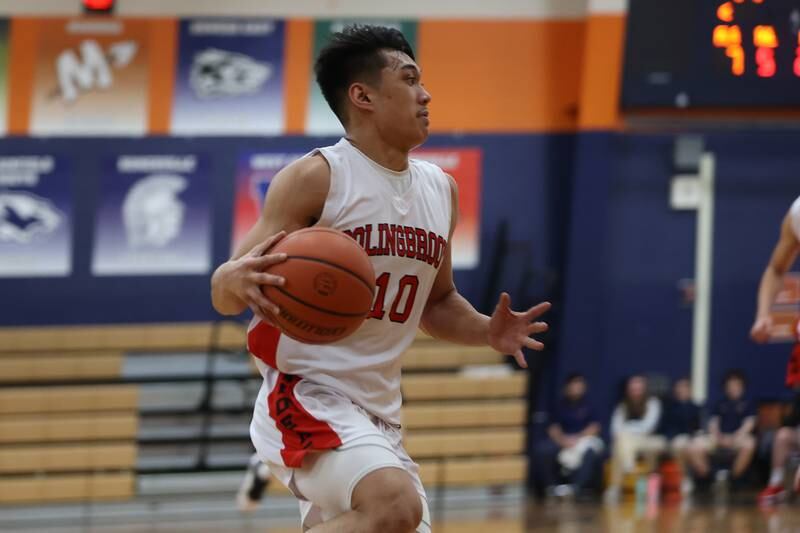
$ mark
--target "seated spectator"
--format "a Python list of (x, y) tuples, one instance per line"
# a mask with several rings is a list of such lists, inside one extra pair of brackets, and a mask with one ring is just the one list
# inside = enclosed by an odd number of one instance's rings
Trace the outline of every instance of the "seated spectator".
[(624, 474), (633, 471), (638, 455), (643, 455), (649, 460), (651, 468), (655, 468), (655, 463), (659, 453), (665, 449), (665, 438), (654, 433), (659, 423), (661, 415), (661, 404), (658, 399), (649, 395), (647, 381), (643, 375), (633, 375), (626, 380), (622, 400), (613, 413), (611, 422), (612, 450), (610, 482), (605, 494), (606, 501), (612, 503), (619, 500), (621, 484)]
[[(726, 451), (733, 453), (732, 480), (736, 481), (744, 475), (752, 460), (756, 447), (756, 441), (753, 434), (756, 422), (754, 405), (745, 398), (745, 391), (746, 383), (744, 375), (739, 371), (731, 371), (726, 374), (723, 384), (724, 390), (724, 398), (718, 402), (713, 411), (709, 424), (709, 431), (711, 443), (715, 450)], [(727, 471), (723, 470), (718, 475), (718, 481), (727, 479)]]
[(673, 383), (672, 395), (665, 404), (659, 432), (668, 440), (669, 449), (681, 466), (683, 473), (681, 488), (682, 493), (688, 494), (693, 491), (692, 475), (705, 479), (709, 475), (708, 456), (710, 449), (710, 440), (702, 434), (702, 417), (701, 408), (691, 400), (691, 385), (689, 379), (684, 377), (677, 380)]
[[(587, 385), (583, 375), (576, 373), (567, 378), (564, 385), (562, 398), (554, 412), (548, 431), (548, 438), (537, 446), (535, 471), (549, 494), (560, 496), (569, 496), (575, 494), (582, 498), (591, 497), (601, 464), (603, 443), (599, 437), (600, 427), (598, 420), (586, 398)], [(562, 478), (566, 480), (567, 484), (559, 484)]]

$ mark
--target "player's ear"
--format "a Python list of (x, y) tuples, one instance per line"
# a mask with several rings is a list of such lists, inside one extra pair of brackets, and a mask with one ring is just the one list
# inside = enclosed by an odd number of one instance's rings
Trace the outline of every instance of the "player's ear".
[(373, 110), (373, 104), (370, 92), (369, 87), (362, 83), (352, 83), (349, 88), (348, 95), (351, 102), (355, 107), (366, 110)]

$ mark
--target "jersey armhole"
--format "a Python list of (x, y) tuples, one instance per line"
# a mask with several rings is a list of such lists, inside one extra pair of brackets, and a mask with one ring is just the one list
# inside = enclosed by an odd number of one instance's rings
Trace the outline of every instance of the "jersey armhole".
[(798, 197), (793, 203), (790, 208), (790, 216), (791, 226), (794, 232), (796, 239), (800, 242), (800, 197)]
[(337, 165), (334, 164), (333, 159), (335, 155), (329, 154), (325, 148), (317, 148), (308, 154), (309, 157), (318, 154), (326, 160), (330, 170), (329, 188), (320, 218), (315, 225), (323, 227), (331, 227), (338, 216), (341, 203), (337, 201), (339, 193), (338, 186), (338, 178)]

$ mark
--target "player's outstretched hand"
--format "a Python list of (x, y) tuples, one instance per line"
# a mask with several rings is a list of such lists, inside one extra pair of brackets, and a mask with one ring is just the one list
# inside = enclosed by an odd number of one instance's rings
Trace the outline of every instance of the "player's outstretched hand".
[(545, 322), (534, 321), (551, 308), (550, 302), (543, 302), (523, 312), (516, 312), (510, 309), (511, 300), (508, 293), (503, 292), (491, 317), (489, 325), (488, 343), (492, 348), (501, 353), (513, 355), (518, 364), (524, 368), (528, 368), (522, 351), (523, 347), (535, 350), (544, 350), (544, 344), (531, 337), (531, 335), (548, 331), (548, 326)]
[(264, 272), (269, 266), (286, 261), (286, 253), (271, 254), (267, 252), (285, 236), (287, 232), (281, 231), (257, 245), (247, 253), (233, 262), (231, 275), (233, 279), (231, 287), (236, 296), (248, 305), (255, 315), (271, 325), (275, 325), (270, 315), (276, 315), (280, 312), (278, 306), (265, 297), (262, 291), (263, 285), (281, 286), (285, 285), (285, 278)]
[(761, 344), (765, 343), (769, 340), (773, 324), (771, 316), (760, 317), (756, 319), (751, 329), (750, 334), (753, 341)]

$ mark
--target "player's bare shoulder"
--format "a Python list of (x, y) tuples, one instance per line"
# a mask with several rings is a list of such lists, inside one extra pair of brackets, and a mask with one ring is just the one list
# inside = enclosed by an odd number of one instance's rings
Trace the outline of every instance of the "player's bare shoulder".
[(288, 165), (277, 174), (270, 185), (265, 202), (263, 214), (273, 217), (280, 217), (279, 213), (284, 213), (291, 218), (279, 228), (293, 230), (313, 224), (320, 217), (326, 201), (330, 187), (331, 177), (330, 167), (324, 157), (319, 154), (313, 154), (297, 160)]
[(324, 204), (330, 187), (331, 171), (329, 164), (320, 153), (313, 154), (296, 160), (283, 169), (273, 180), (273, 185), (283, 185), (297, 192), (302, 192), (303, 196), (312, 198), (315, 203)]

